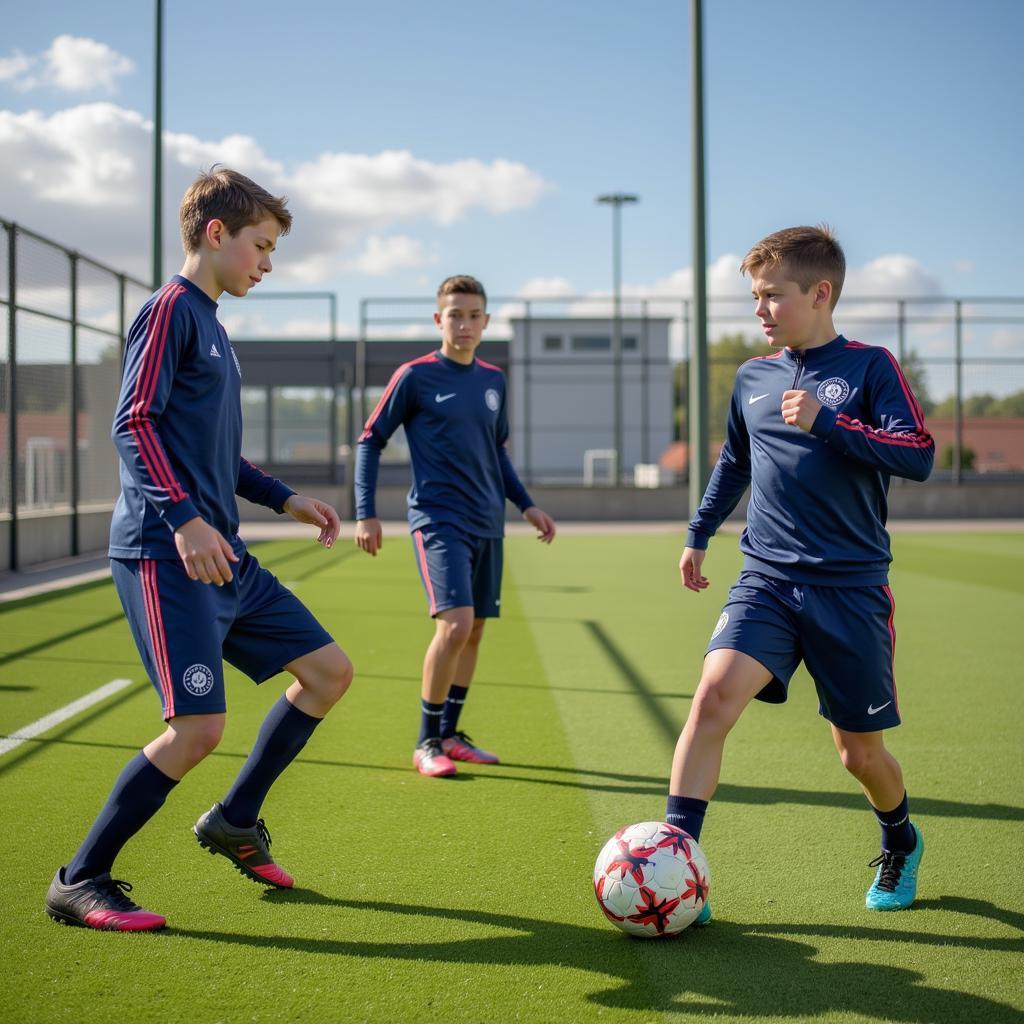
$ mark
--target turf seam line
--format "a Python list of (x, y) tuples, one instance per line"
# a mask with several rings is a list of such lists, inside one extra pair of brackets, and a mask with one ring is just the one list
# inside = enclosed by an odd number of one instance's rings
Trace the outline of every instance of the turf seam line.
[(20, 729), (0, 739), (0, 756), (5, 755), (27, 741), (56, 726), (132, 684), (132, 679), (115, 679), (80, 698)]

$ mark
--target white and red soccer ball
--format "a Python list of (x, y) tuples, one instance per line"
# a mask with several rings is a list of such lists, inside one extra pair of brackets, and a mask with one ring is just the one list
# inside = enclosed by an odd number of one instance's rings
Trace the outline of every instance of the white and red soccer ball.
[(651, 821), (625, 826), (607, 841), (596, 860), (593, 878), (595, 894), (600, 908), (611, 922), (630, 935), (645, 937), (663, 937), (677, 934), (690, 925), (700, 913), (708, 899), (710, 878), (706, 857), (697, 842), (685, 831), (668, 823)]

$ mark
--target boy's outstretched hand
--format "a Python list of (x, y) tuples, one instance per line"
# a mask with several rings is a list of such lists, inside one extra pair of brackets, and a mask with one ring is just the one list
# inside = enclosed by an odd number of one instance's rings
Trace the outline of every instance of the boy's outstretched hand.
[(538, 539), (547, 544), (551, 543), (556, 533), (556, 527), (553, 519), (545, 512), (535, 506), (531, 506), (523, 512), (524, 518), (532, 524), (538, 531)]
[(306, 496), (295, 494), (288, 498), (283, 507), (286, 512), (296, 521), (320, 527), (320, 532), (316, 541), (327, 548), (332, 547), (340, 532), (341, 526), (340, 517), (334, 508), (325, 502)]

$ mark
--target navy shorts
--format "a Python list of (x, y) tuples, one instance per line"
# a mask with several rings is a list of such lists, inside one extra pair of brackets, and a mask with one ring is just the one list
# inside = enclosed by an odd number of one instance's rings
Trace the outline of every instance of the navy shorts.
[(503, 539), (472, 536), (454, 527), (443, 525), (428, 526), (413, 532), (412, 537), (418, 566), (432, 616), (451, 608), (472, 606), (476, 618), (494, 618), (499, 616), (503, 560)]
[(847, 587), (798, 584), (744, 570), (732, 588), (706, 650), (733, 649), (749, 655), (772, 672), (773, 678), (756, 698), (771, 703), (783, 703), (787, 698), (789, 681), (801, 660), (815, 682), (821, 716), (839, 728), (850, 732), (872, 732), (900, 725), (893, 664), (895, 646), (894, 603), (889, 586)]
[(179, 715), (222, 713), (226, 710), (222, 659), (261, 684), (296, 659), (334, 642), (308, 609), (247, 551), (238, 563), (232, 563), (234, 579), (220, 587), (189, 579), (181, 561), (111, 559), (112, 577), (149, 678), (160, 696), (165, 721)]

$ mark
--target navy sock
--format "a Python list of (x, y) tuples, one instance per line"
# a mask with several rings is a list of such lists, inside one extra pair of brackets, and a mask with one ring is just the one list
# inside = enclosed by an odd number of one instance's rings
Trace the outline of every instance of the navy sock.
[(468, 687), (451, 685), (444, 707), (441, 723), (440, 735), (444, 738), (452, 736), (457, 729), (458, 719), (468, 693)]
[(908, 798), (905, 792), (901, 803), (891, 811), (883, 812), (871, 806), (882, 829), (882, 848), (890, 852), (911, 853), (916, 846), (917, 840), (909, 818), (909, 809)]
[(162, 806), (177, 782), (162, 772), (140, 751), (122, 770), (105, 804), (86, 837), (65, 870), (65, 884), (74, 884), (110, 871), (117, 855), (130, 838), (138, 832)]
[(265, 717), (252, 750), (222, 805), (225, 819), (236, 828), (248, 828), (255, 825), (263, 802), (273, 783), (303, 748), (315, 729), (323, 720), (307, 714), (294, 706), (282, 695)]
[(425, 699), (421, 699), (421, 725), (417, 745), (430, 738), (440, 738), (441, 724), (445, 706), (445, 703), (431, 703)]
[(701, 830), (708, 805), (708, 801), (673, 795), (668, 796), (667, 807), (665, 821), (682, 829), (688, 833), (699, 842)]

